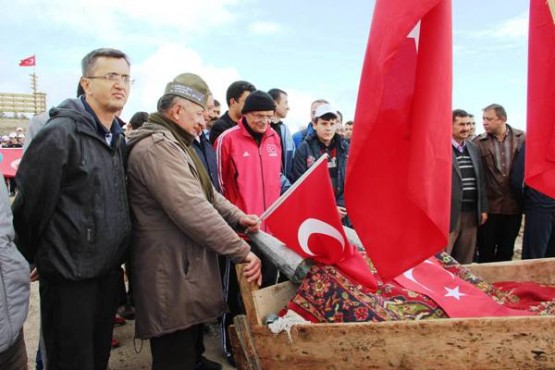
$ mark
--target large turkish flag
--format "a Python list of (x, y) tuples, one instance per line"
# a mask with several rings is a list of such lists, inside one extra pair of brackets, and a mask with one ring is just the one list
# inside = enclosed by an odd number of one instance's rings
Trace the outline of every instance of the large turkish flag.
[[(377, 0), (374, 13), (360, 84), (350, 149), (345, 190), (346, 207), (352, 222), (379, 274), (385, 279), (392, 278), (430, 257), (447, 245), (450, 211), (451, 171), (452, 47), (451, 0)], [(420, 21), (418, 38), (407, 37)]]
[(555, 68), (555, 29), (554, 20), (548, 4), (545, 0), (530, 0), (529, 38), (528, 75), (528, 94), (525, 169), (525, 181), (527, 185), (555, 199)]

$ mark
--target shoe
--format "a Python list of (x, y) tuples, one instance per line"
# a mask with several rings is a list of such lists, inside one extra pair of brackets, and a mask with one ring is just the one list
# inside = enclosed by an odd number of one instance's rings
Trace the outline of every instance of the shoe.
[(229, 353), (227, 353), (226, 358), (227, 361), (229, 365), (234, 366), (232, 367), (236, 367), (236, 363), (234, 359), (233, 354)]
[(117, 314), (114, 317), (113, 321), (113, 325), (116, 327), (117, 326), (121, 326), (126, 324), (126, 320), (122, 317)]
[(203, 356), (202, 355), (201, 359), (196, 365), (195, 369), (198, 370), (219, 370), (223, 369), (221, 364), (214, 361), (210, 360)]
[(120, 344), (119, 340), (118, 340), (113, 337), (112, 336), (111, 345), (111, 349), (119, 348)]
[(125, 305), (119, 307), (117, 313), (120, 316), (126, 320), (134, 320), (135, 318), (135, 311), (133, 306), (129, 304), (125, 304)]

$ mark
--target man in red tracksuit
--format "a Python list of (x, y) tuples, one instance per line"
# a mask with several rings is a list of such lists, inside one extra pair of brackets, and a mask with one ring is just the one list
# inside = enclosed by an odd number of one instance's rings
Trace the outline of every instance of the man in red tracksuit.
[(255, 91), (248, 96), (242, 111), (243, 115), (237, 125), (225, 131), (217, 140), (215, 144), (217, 156), (219, 177), (222, 191), (225, 197), (242, 210), (254, 214), (260, 215), (280, 196), (281, 184), (281, 149), (280, 138), (274, 130), (270, 130), (271, 119), (275, 109), (275, 104), (270, 95), (262, 91)]
[[(281, 147), (279, 135), (270, 126), (276, 105), (272, 97), (264, 91), (254, 91), (247, 97), (242, 111), (243, 115), (237, 125), (223, 132), (218, 138), (215, 144), (220, 185), (223, 195), (241, 210), (250, 214), (261, 215), (273, 202), (279, 198), (281, 189)], [(229, 362), (233, 363), (233, 358), (231, 354), (231, 347), (227, 338), (227, 328), (232, 322), (233, 317), (241, 312), (240, 294), (234, 268), (228, 259), (224, 273), (224, 296), (231, 312), (225, 315), (222, 321), (222, 340)], [(275, 266), (257, 251), (255, 246), (251, 246), (256, 254), (261, 258), (263, 277), (262, 286), (274, 285), (277, 280), (277, 270)], [(261, 229), (266, 230), (263, 222)]]

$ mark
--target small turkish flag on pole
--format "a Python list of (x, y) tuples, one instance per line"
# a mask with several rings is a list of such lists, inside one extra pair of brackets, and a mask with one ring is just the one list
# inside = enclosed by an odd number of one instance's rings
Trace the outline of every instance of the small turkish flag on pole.
[(327, 265), (334, 265), (344, 273), (359, 283), (373, 289), (378, 287), (370, 270), (363, 257), (354, 246), (350, 244), (345, 234), (337, 209), (327, 165), (328, 156), (324, 154), (311, 166), (307, 172), (260, 217), (265, 221), (271, 233), (280, 240), (288, 247), (303, 257), (313, 259)]
[(33, 56), (21, 60), (20, 59), (19, 66), (26, 67), (32, 67), (36, 66), (36, 59), (34, 54)]

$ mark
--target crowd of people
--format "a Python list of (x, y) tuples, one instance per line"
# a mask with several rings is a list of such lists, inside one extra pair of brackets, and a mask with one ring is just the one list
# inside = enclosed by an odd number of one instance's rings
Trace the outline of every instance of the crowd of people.
[(5, 135), (1, 136), (1, 147), (4, 148), (22, 148), (25, 142), (25, 134), (23, 128), (19, 127), (15, 131), (11, 132), (7, 135)]
[[(112, 332), (116, 313), (133, 315), (137, 338), (151, 341), (152, 369), (221, 369), (221, 365), (204, 357), (204, 324), (220, 320), (223, 350), (230, 364), (235, 362), (226, 331), (235, 316), (243, 311), (234, 264), (245, 263), (246, 280), (268, 287), (283, 279), (276, 267), (259, 252), (248, 236), (260, 230), (270, 231), (259, 216), (325, 154), (339, 216), (345, 226), (354, 227), (344, 203), (344, 185), (353, 121), (342, 124), (342, 114), (326, 99), (315, 100), (310, 106), (310, 123), (294, 135), (284, 122), (289, 110), (288, 93), (276, 87), (264, 92), (247, 81), (234, 81), (225, 92), (228, 110), (221, 115), (221, 107), (203, 78), (186, 72), (169, 81), (159, 97), (156, 113), (137, 112), (126, 125), (119, 116), (128, 98), (132, 83), (129, 58), (116, 49), (95, 49), (83, 57), (77, 98), (68, 99), (36, 121), (36, 128), (28, 131), (28, 139), (16, 178), (19, 189), (12, 206), (13, 224), (6, 194), (0, 200), (2, 253), (10, 254), (0, 264), (9, 264), (13, 275), (2, 276), (10, 316), (0, 322), (0, 368), (25, 369), (27, 360), (21, 327), (28, 302), (30, 279), (39, 280), (41, 325), (40, 361), (46, 369), (106, 369), (113, 343)], [(524, 210), (526, 217), (523, 258), (538, 258), (555, 255), (553, 225), (555, 200), (523, 185), (524, 157), (524, 133), (508, 124), (504, 107), (494, 103), (483, 109), (484, 134), (474, 136), (475, 118), (464, 110), (453, 110), (453, 154), (451, 224), (447, 251), (462, 263), (511, 260)], [(121, 267), (125, 264), (130, 283), (126, 293)], [(17, 250), (36, 268), (31, 274)]]

